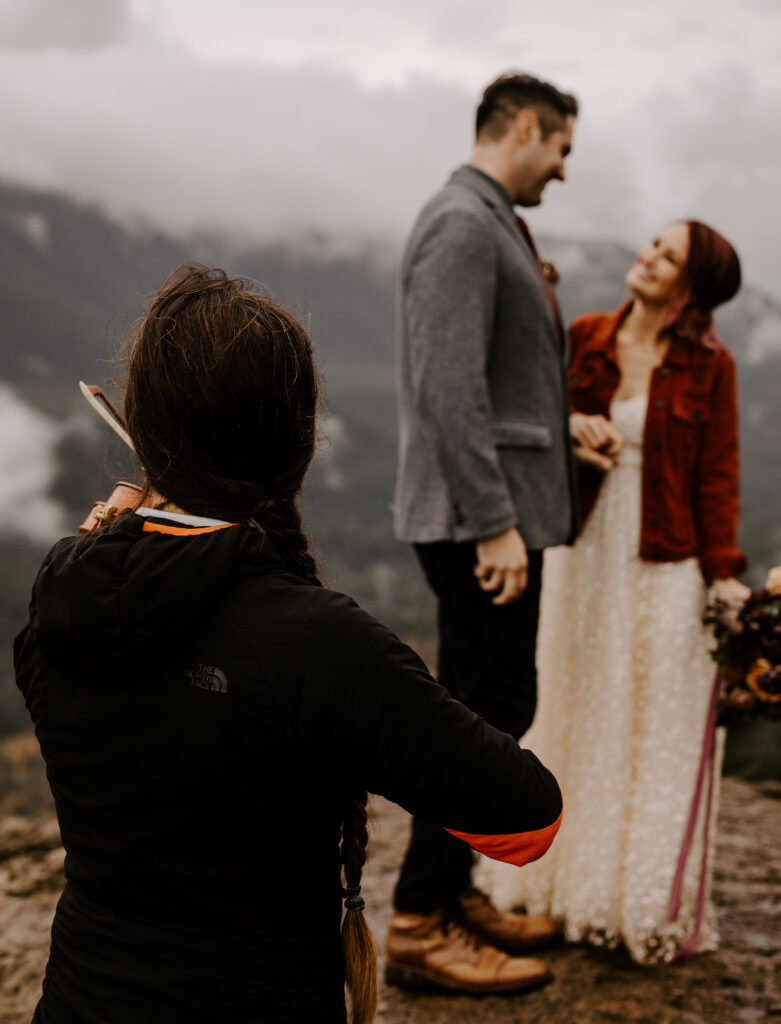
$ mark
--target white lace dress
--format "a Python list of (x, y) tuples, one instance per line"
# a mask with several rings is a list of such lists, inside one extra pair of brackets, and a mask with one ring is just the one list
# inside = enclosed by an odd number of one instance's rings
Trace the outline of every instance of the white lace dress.
[[(613, 403), (610, 417), (627, 440), (615, 467), (606, 475), (597, 502), (575, 547), (551, 549), (545, 555), (538, 656), (540, 695), (536, 720), (523, 741), (557, 775), (564, 797), (563, 825), (550, 851), (541, 860), (521, 870), (483, 860), (477, 878), (503, 909), (522, 904), (532, 913), (547, 913), (561, 922), (567, 939), (614, 947), (622, 941), (636, 962), (669, 961), (695, 928), (705, 815), (701, 806), (683, 883), (680, 911), (673, 924), (665, 924), (668, 899), (695, 786), (714, 675), (709, 633), (702, 625), (705, 589), (696, 559), (660, 564), (639, 560), (642, 446), (647, 395)], [(715, 949), (719, 937), (710, 894), (710, 862), (706, 871), (704, 915), (697, 950)], [(715, 826), (722, 748), (720, 735), (716, 745), (711, 834)]]

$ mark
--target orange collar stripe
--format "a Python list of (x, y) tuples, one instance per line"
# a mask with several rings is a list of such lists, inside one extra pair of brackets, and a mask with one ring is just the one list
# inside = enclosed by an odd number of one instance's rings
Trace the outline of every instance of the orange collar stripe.
[(228, 523), (203, 527), (186, 527), (169, 525), (148, 521), (144, 521), (143, 532), (154, 532), (178, 536), (190, 536), (214, 532), (228, 528), (237, 525), (236, 523)]

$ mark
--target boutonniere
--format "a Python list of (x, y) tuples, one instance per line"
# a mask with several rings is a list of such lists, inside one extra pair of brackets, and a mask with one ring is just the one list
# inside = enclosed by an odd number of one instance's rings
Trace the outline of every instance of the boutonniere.
[(544, 277), (552, 286), (556, 286), (561, 279), (554, 261), (540, 259), (540, 268)]

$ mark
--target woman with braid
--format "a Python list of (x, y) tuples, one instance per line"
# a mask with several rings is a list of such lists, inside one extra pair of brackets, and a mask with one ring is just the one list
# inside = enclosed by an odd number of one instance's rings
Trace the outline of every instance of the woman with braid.
[[(346, 1021), (345, 980), (357, 1024), (371, 1021), (376, 1001), (375, 958), (359, 888), (367, 844), (366, 792), (380, 793), (496, 858), (520, 865), (542, 855), (557, 830), (562, 805), (555, 778), (528, 752), (448, 696), (412, 651), (344, 596), (321, 586), (296, 505), (316, 439), (317, 385), (309, 337), (286, 311), (220, 271), (184, 266), (165, 283), (131, 341), (125, 408), (127, 427), (146, 479), (145, 500), (86, 536), (62, 539), (47, 556), (34, 586), (29, 622), (14, 644), (17, 679), (35, 723), (66, 847), (66, 885), (53, 921), (51, 953), (34, 1021), (40, 1024), (252, 1024), (284, 1022), (335, 1024)], [(483, 946), (454, 919), (440, 983), (456, 977), (477, 991), (521, 990), (548, 980), (544, 964)]]

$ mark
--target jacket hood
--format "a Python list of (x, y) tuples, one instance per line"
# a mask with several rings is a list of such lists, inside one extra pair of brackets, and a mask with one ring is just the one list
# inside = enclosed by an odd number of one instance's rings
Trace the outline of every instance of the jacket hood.
[(179, 645), (214, 610), (223, 594), (236, 582), (248, 576), (285, 571), (258, 530), (236, 524), (204, 530), (181, 528), (130, 513), (86, 536), (68, 537), (57, 543), (46, 558), (34, 584), (29, 623), (43, 652), (52, 663), (99, 674), (109, 670), (115, 675), (132, 659), (167, 659)]

